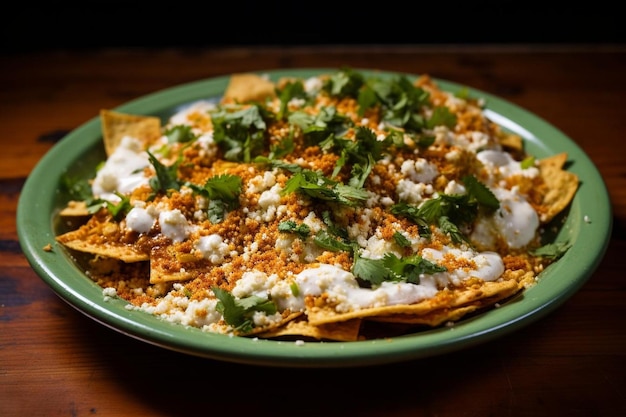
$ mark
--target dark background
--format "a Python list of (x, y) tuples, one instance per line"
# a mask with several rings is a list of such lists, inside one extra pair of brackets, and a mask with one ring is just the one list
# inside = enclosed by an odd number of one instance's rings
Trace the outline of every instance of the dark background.
[(5, 8), (0, 26), (2, 31), (2, 51), (8, 53), (51, 49), (117, 47), (205, 47), (251, 45), (378, 44), (500, 44), (523, 43), (562, 44), (613, 44), (626, 42), (625, 18), (617, 6), (606, 0), (581, 2), (523, 1), (407, 2), (363, 2), (321, 1), (271, 3), (259, 1), (252, 3), (228, 1), (170, 1), (166, 3), (148, 2), (91, 1), (75, 4), (51, 2), (36, 6), (31, 3), (12, 4), (13, 10)]

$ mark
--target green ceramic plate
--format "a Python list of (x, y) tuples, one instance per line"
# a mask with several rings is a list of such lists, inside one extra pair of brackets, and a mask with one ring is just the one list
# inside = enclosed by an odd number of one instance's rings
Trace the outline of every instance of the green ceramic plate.
[[(578, 146), (555, 127), (517, 106), (484, 92), (468, 88), (469, 94), (486, 99), (488, 116), (509, 130), (522, 136), (530, 153), (542, 157), (565, 151), (572, 163), (567, 169), (579, 176), (582, 183), (555, 239), (574, 244), (564, 257), (541, 274), (539, 283), (498, 308), (462, 321), (450, 328), (446, 327), (391, 339), (353, 342), (298, 343), (223, 336), (164, 322), (146, 313), (126, 310), (122, 300), (105, 301), (100, 287), (93, 283), (54, 239), (60, 227), (58, 212), (68, 199), (58, 191), (60, 178), (66, 172), (91, 177), (97, 165), (104, 157), (99, 117), (95, 117), (66, 136), (45, 155), (29, 176), (22, 191), (17, 212), (18, 233), (23, 251), (36, 272), (61, 298), (89, 317), (124, 334), (161, 347), (202, 357), (245, 364), (297, 367), (341, 367), (383, 364), (443, 354), (486, 342), (519, 329), (544, 316), (573, 295), (591, 276), (603, 257), (609, 241), (612, 218), (610, 202), (604, 182), (594, 164)], [(117, 108), (121, 112), (156, 115), (166, 119), (182, 105), (199, 99), (218, 98), (227, 86), (228, 77), (219, 77), (178, 86), (139, 98)], [(301, 69), (262, 72), (275, 79), (284, 76), (306, 76), (337, 70)], [(460, 91), (464, 86), (442, 80), (436, 80), (444, 90)], [(42, 249), (52, 243), (52, 252)], [(391, 76), (395, 73), (377, 73), (381, 76)]]

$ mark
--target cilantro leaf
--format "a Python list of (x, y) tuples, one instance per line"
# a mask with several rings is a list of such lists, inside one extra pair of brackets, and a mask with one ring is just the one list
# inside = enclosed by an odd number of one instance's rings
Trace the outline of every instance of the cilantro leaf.
[(261, 154), (265, 145), (265, 133), (267, 126), (265, 119), (271, 117), (269, 113), (257, 105), (252, 105), (241, 108), (235, 107), (234, 111), (229, 107), (219, 107), (211, 113), (211, 117), (214, 129), (213, 136), (215, 141), (224, 153), (224, 158), (230, 161), (238, 161), (249, 162), (257, 155)]
[(291, 100), (295, 98), (306, 98), (306, 94), (302, 80), (298, 80), (294, 82), (293, 81), (287, 82), (279, 92), (278, 96), (280, 101), (280, 108), (276, 118), (279, 120), (283, 120), (288, 113), (288, 105)]
[(475, 201), (481, 205), (490, 209), (495, 210), (500, 207), (499, 201), (490, 189), (473, 176), (469, 175), (463, 178), (463, 182), (471, 201)]
[(521, 161), (520, 166), (522, 169), (526, 169), (530, 168), (534, 166), (536, 161), (534, 156), (527, 156), (526, 158)]
[(64, 174), (60, 180), (60, 189), (67, 193), (70, 199), (76, 201), (84, 201), (86, 205), (89, 214), (93, 214), (103, 207), (106, 203), (106, 200), (94, 197), (91, 186), (87, 179), (69, 176), (68, 174)]
[(445, 106), (439, 106), (435, 107), (431, 116), (426, 122), (426, 127), (431, 128), (441, 125), (445, 126), (449, 128), (453, 128), (457, 123), (457, 119), (455, 115)]
[(316, 244), (324, 249), (334, 252), (345, 251), (350, 252), (354, 252), (354, 246), (351, 242), (347, 242), (340, 238), (335, 235), (330, 234), (327, 230), (319, 230), (314, 237), (314, 241)]
[(115, 220), (119, 221), (123, 219), (126, 215), (132, 208), (129, 197), (116, 192), (115, 194), (121, 199), (118, 203), (113, 203), (109, 201), (105, 201), (105, 204), (108, 210), (111, 214)]
[(399, 247), (406, 248), (411, 246), (411, 244), (410, 240), (406, 238), (403, 234), (397, 231), (393, 233), (393, 235), (394, 240)]
[(306, 239), (310, 233), (310, 227), (304, 223), (298, 225), (295, 221), (290, 220), (279, 223), (278, 228), (279, 232), (295, 234), (302, 239)]
[(428, 225), (437, 224), (443, 232), (449, 234), (454, 242), (468, 241), (460, 230), (460, 226), (471, 223), (476, 217), (481, 207), (487, 210), (497, 210), (500, 205), (499, 201), (487, 186), (477, 180), (474, 176), (468, 175), (463, 180), (466, 187), (466, 194), (440, 194), (436, 197), (425, 201), (418, 207), (412, 206), (402, 202), (391, 206), (391, 213), (406, 217), (418, 225), (421, 235), (430, 236)]
[(305, 137), (310, 143), (319, 144), (333, 135), (338, 136), (343, 136), (353, 124), (352, 120), (348, 117), (339, 113), (334, 106), (327, 106), (319, 109), (318, 115), (311, 115), (302, 111), (294, 112), (288, 116), (288, 122), (301, 128)]
[(242, 178), (236, 175), (228, 174), (220, 174), (222, 175), (217, 175), (210, 178), (205, 182), (204, 187), (210, 199), (218, 199), (230, 202), (236, 201), (241, 193), (243, 181)]
[(444, 267), (427, 260), (418, 255), (414, 255), (401, 258), (392, 253), (387, 253), (380, 259), (372, 259), (356, 256), (352, 271), (356, 278), (373, 286), (379, 285), (386, 281), (404, 281), (414, 284), (419, 284), (421, 275), (447, 271), (447, 268)]
[(431, 231), (429, 227), (429, 221), (426, 220), (423, 215), (420, 211), (417, 206), (410, 205), (404, 202), (399, 203), (395, 204), (389, 209), (392, 214), (402, 216), (410, 220), (418, 226), (419, 235), (427, 238), (431, 236)]
[(303, 170), (296, 173), (286, 182), (285, 186), (281, 192), (284, 195), (293, 192), (299, 192), (315, 199), (353, 206), (359, 202), (367, 199), (368, 195), (365, 190), (357, 188), (334, 181), (322, 175), (321, 173), (309, 170)]
[(242, 180), (239, 176), (228, 174), (222, 174), (210, 178), (205, 182), (204, 186), (200, 191), (210, 199), (208, 209), (208, 216), (210, 221), (215, 224), (220, 223), (224, 219), (227, 212), (239, 206), (239, 198), (242, 188)]
[(420, 276), (424, 274), (433, 274), (439, 272), (443, 272), (448, 271), (446, 267), (438, 265), (418, 255), (414, 255), (400, 258), (392, 253), (386, 253), (383, 258), (383, 265), (391, 271), (397, 278), (401, 278), (410, 283), (416, 284), (420, 284)]
[(570, 242), (557, 242), (544, 245), (536, 249), (529, 251), (533, 256), (537, 256), (547, 258), (552, 260), (556, 260), (560, 258), (568, 251), (571, 246)]
[(161, 192), (166, 193), (170, 190), (180, 190), (180, 184), (177, 178), (177, 174), (178, 166), (180, 162), (180, 157), (175, 163), (168, 167), (161, 163), (150, 151), (146, 151), (149, 157), (149, 161), (153, 166), (157, 176), (150, 178), (149, 183), (152, 189), (156, 192)]
[(264, 312), (269, 315), (277, 313), (277, 308), (274, 302), (257, 296), (252, 296), (241, 299), (237, 299), (230, 293), (218, 287), (212, 287), (212, 291), (219, 300), (216, 306), (216, 310), (222, 314), (226, 323), (232, 326), (237, 330), (246, 334), (255, 328), (253, 317), (255, 312)]
[(420, 113), (420, 109), (428, 103), (429, 93), (421, 88), (416, 86), (405, 76), (398, 76), (387, 80), (375, 79), (370, 80), (368, 84), (375, 92), (381, 104), (383, 112), (383, 121), (393, 126), (419, 132), (423, 129), (425, 122), (423, 117)]
[(176, 125), (166, 130), (165, 135), (167, 138), (169, 144), (176, 143), (186, 143), (194, 141), (197, 137), (193, 132), (191, 126), (187, 125)]
[(370, 286), (377, 286), (390, 279), (390, 278), (394, 278), (392, 271), (384, 265), (384, 261), (381, 259), (373, 259), (356, 256), (354, 262), (352, 269), (352, 273), (360, 282), (364, 282)]
[(365, 84), (365, 77), (359, 72), (346, 67), (341, 70), (333, 74), (326, 80), (322, 89), (332, 96), (335, 96), (341, 98), (346, 97), (357, 98), (361, 87)]

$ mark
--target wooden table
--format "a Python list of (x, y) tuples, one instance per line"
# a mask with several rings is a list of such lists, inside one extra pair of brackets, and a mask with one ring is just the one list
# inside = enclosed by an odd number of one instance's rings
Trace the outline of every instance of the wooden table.
[[(626, 409), (626, 189), (626, 48), (614, 46), (467, 46), (329, 46), (190, 49), (116, 49), (32, 52), (3, 55), (0, 67), (0, 227), (0, 416), (113, 416), (228, 415), (235, 412), (252, 416), (384, 415), (389, 416), (626, 416)], [(190, 81), (242, 71), (302, 67), (334, 67), (345, 66), (429, 74), (484, 90), (521, 106), (550, 122), (579, 144), (599, 168), (610, 191), (614, 213), (613, 237), (603, 262), (582, 289), (551, 314), (517, 332), (488, 343), (446, 355), (392, 365), (342, 369), (275, 369), (226, 363), (184, 355), (132, 339), (91, 320), (62, 301), (31, 269), (20, 249), (14, 220), (21, 187), (38, 160), (65, 134), (98, 114), (100, 108), (112, 108), (144, 94)]]

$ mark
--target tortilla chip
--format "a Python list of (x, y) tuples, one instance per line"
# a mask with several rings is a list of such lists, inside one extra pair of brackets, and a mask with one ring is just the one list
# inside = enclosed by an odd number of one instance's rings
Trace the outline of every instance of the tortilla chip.
[(577, 175), (562, 169), (567, 159), (567, 153), (561, 153), (551, 157), (543, 159), (539, 161), (539, 168), (541, 175), (548, 189), (542, 202), (542, 211), (540, 215), (540, 220), (544, 223), (550, 222), (555, 216), (563, 211), (571, 202), (579, 186), (579, 179)]
[(412, 315), (414, 317), (423, 317), (435, 311), (447, 308), (455, 308), (469, 305), (483, 299), (488, 299), (488, 303), (492, 303), (510, 296), (517, 292), (520, 287), (515, 279), (490, 282), (485, 282), (479, 285), (454, 290), (444, 289), (440, 291), (433, 297), (417, 303), (408, 305), (404, 304), (362, 309), (343, 313), (337, 313), (333, 305), (325, 305), (322, 298), (307, 298), (307, 315), (311, 324), (318, 325), (358, 318), (369, 318), (377, 316), (388, 316), (396, 314)]
[(290, 336), (298, 336), (322, 340), (345, 341), (354, 341), (358, 340), (361, 321), (360, 319), (349, 320), (341, 322), (315, 326), (311, 325), (304, 317), (295, 320), (289, 321), (286, 325), (273, 330), (261, 333), (257, 336), (265, 338), (276, 338)]
[(63, 217), (74, 217), (89, 216), (90, 214), (88, 210), (87, 205), (85, 201), (69, 201), (66, 207), (58, 214)]
[(502, 134), (500, 138), (500, 142), (502, 146), (512, 151), (523, 152), (523, 140), (520, 135), (512, 134)]
[(138, 247), (133, 246), (132, 244), (123, 242), (119, 236), (121, 232), (118, 224), (112, 221), (110, 215), (105, 210), (101, 210), (88, 219), (88, 221), (75, 230), (56, 236), (56, 241), (66, 247), (77, 251), (120, 260), (126, 262), (138, 262), (148, 260), (148, 255), (140, 251)]
[(160, 245), (152, 248), (150, 255), (150, 283), (155, 284), (165, 282), (175, 282), (188, 281), (193, 279), (212, 265), (205, 259), (197, 258), (190, 254), (181, 252), (177, 250), (175, 245)]
[(235, 334), (242, 336), (259, 336), (263, 334), (275, 331), (278, 329), (283, 328), (290, 323), (303, 315), (303, 312), (293, 312), (286, 310), (281, 313), (282, 317), (281, 320), (271, 322), (270, 324), (262, 325), (258, 325), (254, 327), (251, 331), (245, 333), (235, 330)]
[(269, 97), (275, 97), (275, 86), (273, 82), (261, 76), (251, 73), (242, 73), (240, 74), (234, 74), (230, 77), (230, 81), (224, 94), (223, 99), (224, 102), (235, 102), (242, 103), (256, 101), (261, 101)]
[(112, 242), (103, 243), (101, 242), (91, 242), (84, 237), (84, 233), (79, 228), (78, 230), (70, 232), (57, 236), (56, 240), (67, 248), (77, 251), (119, 260), (128, 263), (146, 261), (149, 259), (147, 255), (138, 251), (131, 246)]
[(111, 155), (125, 136), (131, 136), (150, 144), (161, 136), (161, 123), (160, 118), (151, 116), (144, 116), (121, 113), (103, 109), (100, 114), (104, 144), (107, 156)]
[(401, 313), (383, 316), (379, 316), (369, 317), (368, 320), (390, 323), (417, 324), (435, 327), (447, 322), (457, 321), (468, 314), (477, 310), (482, 306), (478, 305), (471, 305), (469, 306), (465, 306), (453, 308), (446, 308), (433, 311), (429, 313), (417, 316), (409, 314), (405, 314)]

